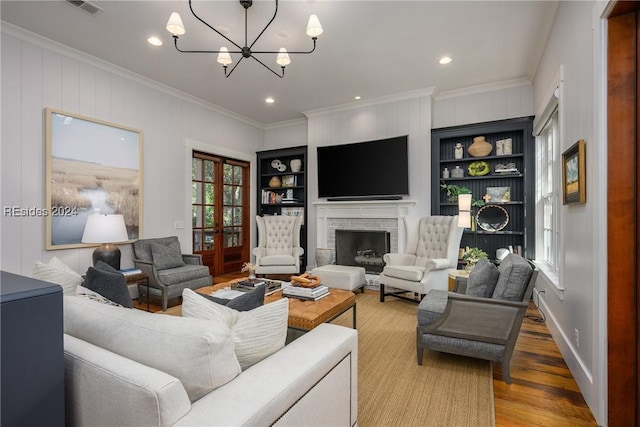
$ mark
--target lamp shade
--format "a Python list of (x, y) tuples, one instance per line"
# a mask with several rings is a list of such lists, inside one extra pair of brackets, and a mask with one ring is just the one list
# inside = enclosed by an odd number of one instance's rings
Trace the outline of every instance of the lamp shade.
[(458, 215), (458, 227), (463, 228), (470, 228), (471, 226), (471, 220), (470, 211), (460, 211)]
[(458, 205), (459, 211), (470, 211), (471, 209), (472, 195), (470, 194), (459, 194), (458, 197)]
[(128, 241), (129, 239), (124, 220), (123, 215), (113, 215), (93, 214), (88, 217), (87, 220), (82, 238), (82, 243), (111, 243)]
[(227, 66), (233, 62), (231, 57), (226, 47), (221, 47), (216, 61), (224, 66)]
[(166, 28), (169, 32), (176, 36), (185, 34), (185, 29), (182, 21), (180, 16), (177, 12), (173, 12), (170, 17), (167, 23)]
[(306, 34), (310, 36), (311, 37), (317, 37), (323, 33), (323, 29), (321, 25), (317, 16), (317, 15), (313, 14), (311, 15), (310, 15), (307, 27)]
[(279, 49), (279, 52), (276, 60), (277, 64), (283, 67), (290, 64), (290, 58), (287, 52), (286, 48), (283, 47)]

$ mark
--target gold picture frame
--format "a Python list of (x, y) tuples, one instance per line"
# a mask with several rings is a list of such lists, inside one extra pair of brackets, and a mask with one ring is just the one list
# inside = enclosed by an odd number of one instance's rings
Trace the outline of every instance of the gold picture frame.
[(585, 140), (579, 140), (562, 154), (562, 173), (563, 195), (563, 205), (576, 204), (582, 204), (586, 203), (586, 179)]
[(99, 210), (102, 214), (123, 214), (130, 242), (141, 236), (142, 223), (143, 134), (140, 130), (46, 107), (45, 112), (46, 135), (45, 140), (45, 187), (46, 191), (45, 240), (46, 250), (52, 250), (96, 246), (96, 244), (81, 243), (87, 216)]

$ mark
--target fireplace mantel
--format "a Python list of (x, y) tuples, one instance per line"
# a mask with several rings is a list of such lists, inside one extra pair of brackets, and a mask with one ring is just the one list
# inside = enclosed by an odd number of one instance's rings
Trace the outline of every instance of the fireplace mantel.
[(376, 219), (393, 219), (395, 230), (388, 231), (395, 231), (398, 240), (397, 244), (399, 248), (404, 248), (404, 227), (403, 218), (412, 214), (412, 211), (417, 202), (414, 200), (363, 200), (359, 201), (319, 201), (312, 203), (316, 207), (317, 229), (317, 247), (328, 247), (328, 221), (331, 219), (353, 219), (355, 224), (357, 220)]

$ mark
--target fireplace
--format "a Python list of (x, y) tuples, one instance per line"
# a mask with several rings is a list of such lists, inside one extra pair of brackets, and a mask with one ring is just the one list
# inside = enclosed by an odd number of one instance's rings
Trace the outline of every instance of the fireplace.
[(336, 229), (335, 234), (336, 264), (340, 265), (364, 267), (366, 272), (372, 274), (378, 274), (382, 272), (384, 265), (382, 257), (386, 253), (390, 252), (390, 234), (388, 231), (374, 230), (348, 230)]

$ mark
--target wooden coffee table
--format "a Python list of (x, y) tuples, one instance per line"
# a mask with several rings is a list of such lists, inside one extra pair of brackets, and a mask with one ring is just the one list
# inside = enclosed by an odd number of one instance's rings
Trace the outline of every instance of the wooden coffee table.
[[(305, 301), (289, 297), (289, 309), (288, 326), (293, 329), (305, 332), (310, 330), (325, 322), (329, 322), (352, 308), (352, 323), (354, 330), (356, 327), (356, 301), (354, 292), (331, 288), (328, 296), (317, 301)], [(203, 294), (210, 294), (216, 291), (230, 286), (234, 283), (243, 280), (242, 278), (218, 284), (197, 289), (196, 292)], [(265, 303), (273, 302), (284, 297), (281, 290), (265, 297)], [(181, 306), (175, 306), (162, 313), (165, 314), (176, 315), (181, 316)]]

